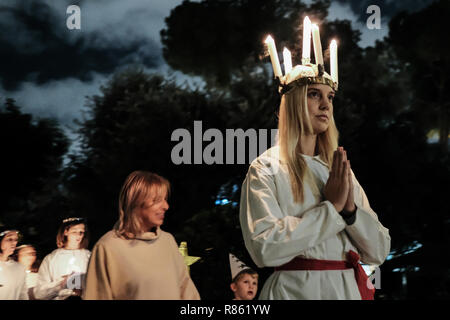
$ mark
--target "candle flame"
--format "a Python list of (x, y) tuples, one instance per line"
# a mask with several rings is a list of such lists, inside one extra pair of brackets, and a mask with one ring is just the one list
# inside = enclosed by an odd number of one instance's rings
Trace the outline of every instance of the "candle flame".
[(266, 43), (270, 43), (268, 42), (274, 41), (272, 37), (271, 37), (269, 34), (264, 42)]

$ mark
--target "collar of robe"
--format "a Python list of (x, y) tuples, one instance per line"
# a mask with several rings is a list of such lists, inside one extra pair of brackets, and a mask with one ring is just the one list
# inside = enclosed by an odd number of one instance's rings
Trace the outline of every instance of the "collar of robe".
[[(160, 227), (156, 227), (151, 230), (152, 231), (142, 233), (135, 236), (137, 237), (133, 238), (137, 240), (141, 240), (148, 241), (155, 240), (160, 237), (161, 231)], [(117, 231), (119, 227), (120, 222), (118, 221), (114, 224), (113, 230)]]
[(304, 158), (309, 158), (319, 162), (320, 163), (327, 167), (328, 167), (328, 164), (321, 159), (319, 155), (314, 156), (310, 156), (302, 154), (302, 156), (306, 157)]
[[(273, 147), (266, 151), (267, 153), (265, 154), (269, 157), (279, 161), (279, 163), (283, 164), (287, 164), (286, 163), (280, 156), (280, 147), (277, 145)], [(314, 156), (310, 156), (302, 154), (305, 158), (309, 158), (314, 160), (322, 164), (327, 167), (328, 167), (328, 164), (321, 159), (319, 155)]]
[(160, 237), (161, 231), (160, 227), (155, 227), (157, 228), (153, 228), (152, 231), (145, 232), (138, 235), (136, 237), (137, 240), (146, 240), (144, 241), (154, 240)]

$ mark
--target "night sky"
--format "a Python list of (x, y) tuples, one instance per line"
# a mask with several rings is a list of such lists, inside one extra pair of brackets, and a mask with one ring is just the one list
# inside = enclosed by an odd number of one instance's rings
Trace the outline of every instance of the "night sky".
[[(83, 0), (79, 1), (67, 0), (0, 0), (0, 99), (14, 98), (21, 107), (23, 112), (28, 112), (38, 117), (49, 117), (57, 119), (72, 140), (76, 137), (71, 130), (75, 128), (72, 120), (81, 118), (87, 96), (98, 94), (100, 86), (108, 81), (114, 72), (132, 64), (140, 64), (146, 71), (166, 74), (173, 72), (178, 81), (200, 81), (171, 70), (162, 58), (162, 48), (159, 31), (165, 27), (164, 20), (173, 8), (180, 4), (182, 0)], [(388, 34), (387, 22), (395, 14), (402, 10), (414, 11), (422, 8), (432, 1), (428, 0), (391, 1), (357, 0), (351, 1), (339, 0), (331, 3), (328, 20), (347, 19), (351, 21), (353, 28), (361, 30), (361, 47), (372, 46), (377, 39), (381, 39)], [(375, 3), (381, 7), (382, 26), (380, 30), (370, 30), (366, 27), (367, 7)], [(66, 21), (69, 16), (65, 11), (70, 4), (77, 4), (81, 9), (81, 30), (69, 30), (66, 26)]]

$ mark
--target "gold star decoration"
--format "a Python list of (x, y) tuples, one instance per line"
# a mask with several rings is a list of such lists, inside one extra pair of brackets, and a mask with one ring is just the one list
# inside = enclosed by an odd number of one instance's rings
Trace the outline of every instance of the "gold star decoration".
[(179, 250), (181, 254), (184, 258), (184, 261), (188, 269), (188, 272), (190, 272), (190, 266), (196, 262), (201, 259), (201, 257), (191, 256), (188, 255), (187, 242), (184, 241), (180, 243)]

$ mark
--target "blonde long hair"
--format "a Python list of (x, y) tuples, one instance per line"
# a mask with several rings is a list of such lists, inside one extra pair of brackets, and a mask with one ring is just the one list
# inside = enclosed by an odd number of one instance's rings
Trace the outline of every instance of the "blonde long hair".
[(119, 223), (116, 232), (120, 237), (127, 239), (133, 239), (138, 235), (143, 232), (141, 219), (137, 211), (144, 206), (146, 201), (154, 202), (157, 201), (160, 196), (168, 196), (170, 192), (170, 184), (168, 180), (154, 173), (143, 171), (134, 171), (127, 177), (122, 187), (119, 197)]
[[(307, 104), (307, 95), (308, 85), (295, 88), (282, 96), (280, 105), (278, 131), (279, 135), (278, 143), (280, 147), (280, 155), (287, 165), (291, 183), (291, 187), (295, 202), (300, 203), (304, 202), (304, 182), (308, 182), (313, 190), (313, 194), (318, 194), (318, 188), (312, 178), (305, 161), (301, 155), (302, 146), (300, 138), (301, 136), (313, 134), (312, 126), (309, 115)], [(315, 154), (318, 154), (323, 161), (327, 163), (330, 169), (332, 164), (333, 153), (336, 149), (338, 145), (338, 131), (335, 124), (333, 115), (331, 115), (328, 129), (324, 132), (317, 135)]]

